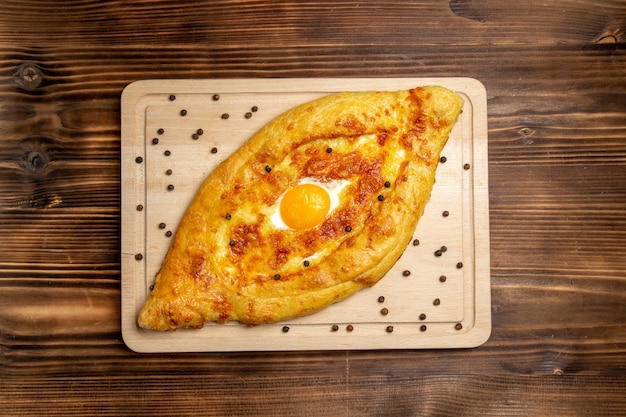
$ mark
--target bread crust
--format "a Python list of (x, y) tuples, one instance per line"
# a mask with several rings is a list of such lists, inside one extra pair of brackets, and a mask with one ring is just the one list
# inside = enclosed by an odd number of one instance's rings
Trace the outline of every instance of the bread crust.
[[(431, 86), (393, 92), (362, 92), (333, 94), (296, 107), (279, 116), (256, 133), (205, 180), (183, 217), (155, 282), (154, 288), (138, 316), (139, 327), (155, 330), (202, 327), (204, 323), (237, 321), (249, 325), (277, 322), (313, 313), (377, 283), (395, 263), (406, 247), (430, 196), (441, 151), (462, 109), (463, 99), (455, 93), (442, 87)], [(302, 178), (314, 178), (320, 182), (351, 181), (346, 190), (349, 202), (338, 207), (317, 227), (301, 231), (273, 229), (264, 209), (273, 206), (282, 192), (296, 184)]]

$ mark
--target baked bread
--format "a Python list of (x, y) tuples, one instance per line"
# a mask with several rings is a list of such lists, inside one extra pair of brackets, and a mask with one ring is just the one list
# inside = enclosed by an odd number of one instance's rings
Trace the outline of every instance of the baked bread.
[(378, 282), (394, 264), (404, 251), (430, 196), (441, 151), (462, 109), (463, 99), (455, 93), (442, 87), (430, 86), (395, 92), (361, 92), (333, 94), (296, 107), (279, 116), (257, 132), (204, 181), (182, 219), (151, 292), (138, 317), (139, 327), (160, 331), (181, 328), (199, 328), (208, 322), (224, 323), (234, 321), (249, 325), (271, 323), (311, 314)]

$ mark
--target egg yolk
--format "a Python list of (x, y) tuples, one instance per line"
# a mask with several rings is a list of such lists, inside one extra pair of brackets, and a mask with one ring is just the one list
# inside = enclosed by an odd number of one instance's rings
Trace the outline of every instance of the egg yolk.
[(327, 214), (330, 208), (331, 202), (329, 194), (323, 187), (313, 184), (305, 183), (292, 188), (285, 193), (280, 204), (280, 214), (283, 221), (288, 227), (297, 230), (302, 230), (314, 227), (323, 221)]

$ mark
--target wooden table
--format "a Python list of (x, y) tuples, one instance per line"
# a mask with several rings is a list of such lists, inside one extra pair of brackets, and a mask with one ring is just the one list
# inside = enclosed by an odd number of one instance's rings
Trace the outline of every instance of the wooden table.
[[(47, 2), (4, 0), (0, 17), (0, 223), (3, 229), (0, 256), (0, 415), (93, 415), (403, 416), (407, 415), (538, 416), (626, 415), (626, 6), (623, 1), (584, 2), (571, 0), (507, 2), (497, 0), (280, 2), (260, 1), (89, 1)], [(474, 77), (485, 84), (488, 101), (492, 303), (493, 330), (489, 342), (476, 349), (244, 353), (136, 354), (123, 345), (120, 329), (120, 93), (126, 85), (136, 80), (160, 78), (391, 77), (451, 77)]]

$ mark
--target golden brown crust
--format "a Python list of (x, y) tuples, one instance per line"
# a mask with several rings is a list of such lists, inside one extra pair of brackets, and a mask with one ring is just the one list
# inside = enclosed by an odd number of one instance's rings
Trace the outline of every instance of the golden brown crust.
[[(429, 198), (440, 153), (464, 103), (458, 95), (441, 87), (420, 87), (407, 91), (387, 92), (343, 93), (327, 96), (291, 109), (261, 129), (207, 178), (187, 210), (156, 280), (155, 287), (139, 315), (139, 326), (150, 329), (166, 330), (184, 327), (201, 327), (203, 323), (236, 321), (252, 325), (280, 321), (312, 313), (378, 282), (403, 253)], [(322, 182), (351, 181), (345, 190), (350, 202), (339, 206), (317, 227), (301, 231), (273, 229), (266, 209), (274, 204), (283, 191), (296, 184), (300, 178), (314, 178)]]

